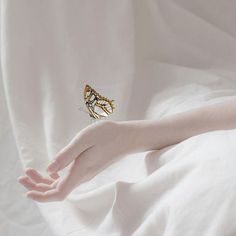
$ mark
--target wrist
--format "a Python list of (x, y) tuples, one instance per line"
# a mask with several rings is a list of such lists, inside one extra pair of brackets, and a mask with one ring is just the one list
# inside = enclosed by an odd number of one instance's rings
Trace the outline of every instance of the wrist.
[(124, 135), (125, 133), (125, 138), (126, 142), (125, 142), (127, 153), (131, 153), (142, 152), (152, 150), (156, 150), (161, 148), (161, 144), (160, 135), (158, 135), (159, 125), (160, 127), (159, 121), (155, 120), (133, 120), (129, 121), (122, 121), (118, 122), (118, 126), (119, 124), (123, 130)]

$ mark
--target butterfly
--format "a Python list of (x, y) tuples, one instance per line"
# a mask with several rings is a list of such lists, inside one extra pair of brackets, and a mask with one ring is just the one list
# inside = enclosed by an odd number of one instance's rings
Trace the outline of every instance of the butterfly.
[(108, 116), (113, 113), (115, 108), (113, 103), (114, 101), (115, 100), (111, 100), (101, 95), (94, 89), (90, 86), (86, 84), (85, 88), (84, 89), (84, 101), (88, 111), (91, 118), (96, 119), (100, 119)]

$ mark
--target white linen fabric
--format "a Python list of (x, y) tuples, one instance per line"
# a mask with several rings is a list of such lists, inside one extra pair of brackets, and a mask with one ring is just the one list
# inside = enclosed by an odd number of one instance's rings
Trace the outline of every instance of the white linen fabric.
[(33, 167), (44, 173), (47, 165), (57, 152), (66, 145), (75, 134), (89, 123), (87, 115), (78, 111), (78, 107), (83, 105), (83, 89), (86, 82), (105, 95), (115, 100), (117, 109), (111, 119), (117, 120), (132, 119), (153, 119), (212, 103), (235, 98), (236, 92), (235, 68), (236, 54), (235, 1), (164, 0), (131, 1), (123, 0), (90, 0), (54, 1), (0, 0), (0, 90), (1, 94), (0, 139), (1, 160), (0, 173), (1, 178), (0, 191), (0, 235), (8, 236), (35, 235), (51, 236), (104, 235), (124, 236), (137, 235), (193, 236), (197, 235), (216, 236), (236, 236), (236, 215), (235, 150), (236, 131), (217, 131), (198, 135), (163, 150), (127, 156), (75, 190), (64, 202), (36, 204), (20, 196), (23, 191), (17, 184), (15, 180), (22, 171), (21, 167)]

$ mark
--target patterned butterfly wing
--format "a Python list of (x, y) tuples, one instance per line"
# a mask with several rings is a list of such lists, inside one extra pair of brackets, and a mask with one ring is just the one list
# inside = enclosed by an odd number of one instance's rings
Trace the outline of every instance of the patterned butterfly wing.
[(113, 105), (114, 100), (110, 100), (107, 98), (101, 95), (88, 85), (86, 85), (84, 91), (84, 98), (85, 104), (89, 112), (90, 117), (91, 117), (94, 119), (99, 119), (107, 116), (113, 113), (115, 106), (114, 108), (114, 103)]

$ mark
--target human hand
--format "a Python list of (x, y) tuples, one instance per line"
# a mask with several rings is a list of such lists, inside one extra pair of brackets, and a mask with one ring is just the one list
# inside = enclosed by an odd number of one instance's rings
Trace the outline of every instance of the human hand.
[[(71, 191), (81, 184), (91, 179), (101, 171), (123, 156), (130, 153), (140, 151), (141, 144), (142, 142), (140, 130), (141, 127), (139, 123), (131, 122), (100, 121), (87, 127), (78, 133), (67, 146), (60, 151), (56, 156), (53, 162), (49, 165), (47, 170), (52, 177), (42, 177), (35, 169), (30, 169), (26, 171), (26, 176), (19, 177), (19, 182), (29, 190), (27, 193), (27, 197), (40, 202), (55, 201), (64, 200)], [(71, 165), (65, 176), (59, 178), (58, 172), (71, 164)]]

